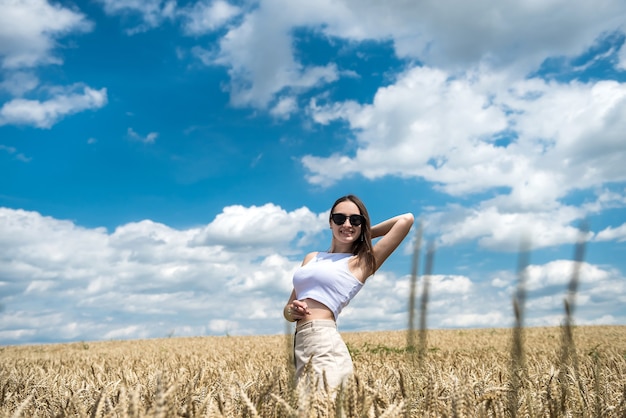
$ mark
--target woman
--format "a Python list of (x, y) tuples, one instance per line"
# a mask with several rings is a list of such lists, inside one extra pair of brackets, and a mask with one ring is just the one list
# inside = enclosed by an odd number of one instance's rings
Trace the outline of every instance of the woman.
[[(353, 372), (353, 364), (347, 348), (336, 328), (336, 321), (340, 312), (361, 289), (367, 280), (383, 263), (399, 245), (408, 233), (414, 221), (413, 215), (409, 213), (396, 216), (371, 227), (367, 210), (361, 200), (352, 194), (337, 199), (330, 211), (329, 220), (332, 237), (330, 249), (326, 252), (313, 252), (306, 255), (301, 266), (293, 275), (294, 288), (283, 312), (285, 319), (291, 322), (297, 322), (294, 346), (296, 369), (296, 380), (301, 380), (309, 366), (314, 373), (308, 376), (321, 382), (324, 375), (330, 387), (340, 386)], [(373, 246), (372, 238), (382, 237)]]

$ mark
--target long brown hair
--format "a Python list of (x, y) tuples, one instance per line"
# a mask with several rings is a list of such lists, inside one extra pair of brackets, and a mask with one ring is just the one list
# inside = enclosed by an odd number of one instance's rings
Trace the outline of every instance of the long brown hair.
[(363, 262), (373, 275), (377, 268), (375, 258), (373, 252), (373, 248), (371, 234), (371, 226), (369, 214), (364, 204), (357, 196), (351, 194), (338, 198), (331, 208), (329, 216), (329, 222), (331, 222), (331, 218), (335, 208), (338, 204), (345, 201), (349, 201), (355, 204), (358, 208), (361, 215), (365, 218), (365, 222), (361, 226), (361, 237), (353, 243), (352, 250), (352, 254), (356, 255), (359, 259), (359, 262)]

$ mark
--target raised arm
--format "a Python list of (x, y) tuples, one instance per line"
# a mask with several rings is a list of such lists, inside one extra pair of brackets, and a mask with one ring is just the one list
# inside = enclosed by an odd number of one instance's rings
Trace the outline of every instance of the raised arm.
[(390, 218), (384, 221), (371, 227), (372, 238), (376, 238), (381, 237), (374, 246), (373, 251), (378, 269), (400, 244), (409, 232), (414, 222), (414, 217), (410, 212)]

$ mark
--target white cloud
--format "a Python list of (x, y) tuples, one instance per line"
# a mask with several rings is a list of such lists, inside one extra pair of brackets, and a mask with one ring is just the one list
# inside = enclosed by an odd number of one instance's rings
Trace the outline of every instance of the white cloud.
[(626, 222), (618, 227), (614, 228), (612, 227), (608, 227), (598, 233), (595, 238), (596, 241), (615, 241), (622, 242), (626, 241)]
[(604, 270), (597, 266), (591, 265), (585, 262), (577, 263), (567, 260), (556, 260), (539, 266), (535, 265), (528, 266), (526, 270), (526, 288), (530, 291), (536, 291), (543, 288), (557, 285), (565, 289), (570, 282), (575, 271), (577, 271), (578, 279), (581, 283), (594, 283), (606, 280), (614, 273)]
[[(433, 3), (408, 3), (398, 0), (383, 2), (346, 0), (342, 1), (262, 0), (243, 8), (222, 0), (204, 0), (179, 8), (174, 1), (153, 0), (143, 1), (100, 0), (107, 14), (139, 15), (142, 23), (129, 31), (133, 33), (154, 28), (166, 20), (181, 19), (183, 31), (189, 35), (201, 35), (218, 29), (229, 23), (233, 24), (220, 39), (215, 49), (209, 50), (197, 46), (191, 49), (204, 64), (225, 66), (229, 70), (231, 101), (234, 105), (267, 108), (285, 91), (297, 94), (338, 79), (342, 72), (333, 62), (307, 67), (297, 60), (293, 34), (301, 28), (327, 40), (392, 42), (397, 55), (456, 73), (461, 66), (499, 68), (522, 77), (535, 70), (549, 56), (575, 56), (594, 44), (598, 35), (620, 30), (626, 8), (619, 0), (612, 0), (601, 9), (582, 1), (573, 4), (565, 0), (557, 0), (538, 6), (531, 2), (494, 2), (486, 0), (470, 4), (460, 1), (446, 7)], [(557, 10), (560, 24), (553, 24)]]
[(39, 84), (39, 80), (33, 73), (24, 71), (15, 71), (11, 72), (8, 72), (4, 79), (0, 84), (0, 89), (8, 92), (14, 96), (21, 96), (30, 91), (34, 90)]
[(0, 66), (9, 69), (29, 67), (45, 64), (59, 64), (62, 60), (51, 52), (58, 46), (56, 39), (73, 32), (86, 32), (92, 30), (92, 25), (83, 14), (60, 5), (54, 5), (45, 0), (23, 0), (19, 1), (0, 1)]
[(474, 72), (455, 77), (440, 70), (426, 67), (415, 67), (402, 74), (394, 84), (379, 89), (371, 104), (360, 105), (352, 101), (322, 105), (312, 100), (310, 107), (312, 118), (324, 125), (335, 119), (346, 120), (355, 137), (355, 150), (349, 153), (324, 156), (307, 155), (302, 158), (303, 165), (309, 170), (308, 179), (312, 184), (331, 185), (349, 176), (360, 175), (372, 180), (388, 176), (423, 178), (448, 195), (465, 197), (488, 191), (495, 195), (472, 208), (460, 209), (451, 207), (426, 217), (433, 219), (429, 223), (442, 233), (441, 244), (449, 245), (459, 241), (480, 238), (480, 244), (490, 248), (516, 249), (525, 233), (536, 248), (573, 242), (577, 234), (575, 224), (588, 215), (608, 207), (623, 206), (623, 197), (613, 192), (602, 191), (595, 201), (576, 207), (564, 205), (561, 201), (574, 191), (591, 191), (626, 180), (626, 149), (623, 145), (623, 134), (626, 130), (626, 84), (610, 81), (558, 83), (534, 79), (512, 82), (503, 74)]
[[(525, 272), (524, 288), (526, 295), (524, 307), (527, 325), (537, 326), (558, 325), (565, 316), (564, 306), (565, 300), (571, 297), (571, 307), (577, 324), (598, 324), (601, 318), (610, 318), (606, 324), (620, 323), (617, 318), (621, 316), (607, 307), (606, 302), (610, 300), (617, 306), (626, 302), (626, 287), (622, 273), (609, 267), (595, 265), (585, 262), (577, 263), (571, 260), (555, 260), (541, 265), (536, 264), (528, 266)], [(499, 288), (506, 288), (502, 294), (506, 301), (511, 301), (513, 293), (517, 291), (518, 285), (518, 278), (510, 272), (498, 272), (492, 281), (492, 286)], [(577, 284), (576, 293), (572, 295), (568, 293), (574, 274), (577, 274)]]
[(280, 255), (274, 254), (265, 258), (254, 271), (235, 277), (228, 285), (230, 291), (234, 294), (248, 295), (252, 292), (263, 294), (265, 292), (281, 292), (286, 295), (290, 294), (291, 288), (290, 282), (283, 279), (292, 277), (295, 267), (294, 262)]
[[(223, 0), (201, 0), (179, 8), (177, 2), (173, 0), (98, 0), (102, 5), (105, 12), (110, 15), (118, 15), (126, 18), (125, 24), (129, 25), (127, 34), (132, 35), (159, 27), (163, 22), (181, 20), (182, 29), (185, 34), (193, 36), (202, 35), (217, 30), (241, 13), (241, 8)], [(129, 23), (132, 17), (138, 18), (137, 24)]]
[(31, 125), (41, 128), (49, 128), (65, 116), (85, 110), (99, 108), (106, 104), (106, 89), (97, 90), (77, 84), (65, 87), (48, 86), (40, 82), (34, 67), (52, 64), (63, 64), (63, 58), (54, 52), (64, 47), (59, 40), (73, 33), (91, 31), (94, 25), (75, 8), (68, 8), (58, 4), (52, 4), (45, 0), (0, 1), (0, 68), (4, 69), (0, 90), (8, 92), (13, 98), (3, 103), (0, 109), (0, 126), (8, 124)]
[[(128, 33), (146, 30), (181, 17), (183, 30), (191, 36), (224, 29), (215, 49), (192, 49), (205, 65), (221, 65), (229, 69), (232, 104), (268, 109), (276, 118), (286, 118), (297, 110), (299, 94), (332, 82), (348, 72), (333, 61), (307, 66), (300, 61), (294, 35), (300, 30), (333, 42), (369, 40), (391, 42), (398, 56), (424, 65), (409, 64), (391, 85), (380, 88), (371, 104), (353, 102), (325, 103), (320, 97), (310, 103), (310, 116), (321, 125), (337, 120), (347, 122), (354, 133), (353, 153), (304, 157), (313, 184), (329, 184), (349, 176), (421, 178), (436, 185), (439, 191), (461, 198), (485, 193), (490, 196), (469, 208), (434, 208), (426, 217), (427, 230), (439, 236), (442, 249), (470, 239), (489, 249), (518, 250), (520, 237), (528, 237), (535, 248), (574, 242), (578, 236), (576, 221), (609, 207), (624, 207), (624, 195), (610, 190), (597, 191), (596, 200), (577, 207), (564, 203), (572, 192), (602, 189), (625, 180), (626, 85), (608, 81), (556, 83), (527, 76), (550, 56), (570, 57), (585, 51), (600, 34), (615, 31), (624, 22), (624, 2), (609, 0), (604, 7), (562, 0), (543, 2), (458, 2), (455, 6), (416, 2), (265, 0), (245, 11), (220, 0), (177, 9), (174, 1), (101, 0), (106, 13), (140, 18)], [(261, 206), (229, 206), (209, 224), (181, 231), (149, 220), (122, 225), (110, 233), (101, 228), (91, 229), (33, 213), (0, 208), (0, 303), (7, 309), (0, 321), (0, 339), (8, 341), (54, 338), (139, 338), (182, 333), (189, 335), (230, 332), (245, 333), (282, 331), (280, 309), (289, 293), (291, 275), (305, 246), (328, 227), (325, 218), (303, 207), (290, 212), (272, 204)], [(47, 129), (66, 115), (106, 105), (107, 89), (69, 87), (44, 90), (34, 72), (19, 69), (62, 61), (54, 52), (59, 38), (68, 33), (91, 29), (83, 15), (42, 1), (24, 0), (12, 8), (0, 3), (0, 58), (6, 74), (0, 88), (17, 97), (0, 108), (0, 124), (25, 124)], [(429, 326), (509, 326), (512, 320), (510, 297), (514, 276), (501, 273), (490, 279), (446, 273), (432, 276)], [(405, 327), (408, 279), (380, 271), (342, 315), (342, 322), (353, 328), (384, 329)], [(581, 322), (624, 322), (625, 289), (622, 274), (607, 267), (584, 264), (579, 298)], [(529, 324), (558, 325), (563, 291), (571, 274), (572, 263), (561, 260), (531, 267), (529, 287), (537, 296), (529, 302)], [(595, 241), (624, 240), (624, 225), (599, 231)], [(154, 143), (157, 132), (142, 136), (129, 127), (128, 137)], [(19, 28), (6, 17), (35, 16)], [(14, 147), (0, 146), (8, 155), (20, 155)], [(233, 309), (236, 303), (250, 305), (244, 313)], [(78, 320), (76, 310), (94, 316)], [(559, 26), (551, 23), (558, 9)]]
[[(317, 120), (345, 119), (355, 133), (358, 145), (354, 157), (335, 155), (328, 157), (305, 156), (301, 161), (310, 172), (309, 181), (315, 184), (327, 185), (348, 175), (358, 173), (372, 180), (391, 174), (403, 177), (424, 177), (432, 181), (445, 184), (449, 191), (469, 191), (510, 184), (503, 172), (515, 164), (503, 149), (493, 145), (496, 136), (507, 128), (507, 121), (503, 111), (470, 79), (451, 79), (444, 71), (423, 67), (414, 67), (399, 77), (395, 84), (379, 89), (371, 105), (356, 106), (352, 101), (340, 106), (319, 107), (313, 102), (311, 111), (315, 114), (321, 111), (322, 115)], [(481, 175), (481, 182), (473, 182), (477, 175)]]
[(233, 321), (225, 320), (211, 320), (209, 323), (209, 329), (213, 332), (221, 334), (229, 333), (237, 330), (237, 323)]
[(489, 311), (491, 312), (479, 313), (458, 314), (449, 316), (442, 321), (442, 326), (446, 328), (461, 328), (468, 327), (477, 328), (506, 327), (511, 325), (512, 323), (511, 315), (501, 311)]
[[(390, 85), (379, 89), (371, 105), (353, 102), (323, 103), (321, 99), (311, 101), (310, 116), (321, 125), (334, 120), (347, 121), (356, 139), (352, 152), (327, 155), (308, 155), (301, 158), (311, 184), (327, 186), (357, 174), (373, 180), (389, 176), (424, 179), (446, 194), (462, 197), (486, 192), (496, 196), (469, 210), (460, 229), (444, 231), (447, 244), (478, 237), (483, 247), (518, 249), (520, 234), (532, 234), (532, 246), (544, 247), (573, 242), (578, 234), (574, 224), (585, 216), (603, 209), (598, 198), (595, 208), (586, 203), (580, 210), (562, 203), (572, 193), (602, 187), (608, 182), (623, 182), (626, 178), (626, 150), (622, 145), (622, 132), (626, 131), (626, 84), (613, 81), (551, 82), (529, 76), (549, 57), (572, 58), (589, 50), (603, 37), (623, 30), (626, 3), (611, 0), (601, 9), (581, 1), (556, 0), (539, 5), (532, 2), (490, 2), (448, 4), (362, 1), (314, 2), (267, 0), (248, 10), (220, 40), (218, 50), (195, 49), (199, 58), (207, 65), (223, 65), (229, 68), (231, 100), (236, 105), (267, 108), (276, 116), (291, 114), (297, 107), (296, 95), (313, 87), (333, 82), (347, 72), (330, 62), (307, 68), (298, 61), (294, 35), (301, 28), (310, 36), (333, 42), (390, 41), (397, 55), (415, 62)], [(609, 58), (607, 51), (589, 61)], [(294, 101), (284, 101), (286, 91)]]
[(121, 328), (108, 332), (103, 337), (108, 340), (111, 339), (137, 339), (146, 338), (150, 336), (141, 326), (137, 325), (132, 325), (125, 327)]
[(430, 286), (430, 290), (435, 294), (444, 294), (448, 295), (453, 294), (465, 294), (471, 291), (472, 283), (466, 276), (453, 276), (431, 275), (429, 280)]
[(107, 92), (105, 88), (98, 90), (93, 89), (89, 87), (82, 87), (77, 85), (61, 89), (56, 89), (50, 98), (45, 101), (17, 98), (3, 104), (2, 108), (0, 108), (0, 126), (8, 124), (25, 125), (33, 125), (40, 128), (49, 128), (65, 116), (86, 110), (97, 109), (103, 106), (107, 103)]
[(183, 29), (188, 35), (199, 35), (216, 30), (241, 13), (241, 9), (223, 0), (201, 0), (194, 4), (180, 10), (178, 13), (182, 18), (184, 22)]
[[(336, 2), (324, 1), (264, 0), (251, 7), (237, 25), (221, 38), (218, 49), (210, 59), (202, 62), (228, 66), (231, 79), (230, 89), (233, 104), (265, 108), (283, 89), (299, 88), (304, 89), (336, 80), (340, 72), (331, 64), (306, 68), (296, 61), (294, 47), (294, 30), (303, 28), (330, 41), (337, 39), (349, 42), (375, 41), (382, 42), (392, 41), (397, 55), (454, 73), (463, 66), (481, 66), (504, 69), (518, 77), (524, 77), (550, 56), (573, 56), (592, 46), (599, 34), (620, 31), (626, 12), (626, 6), (618, 0), (611, 0), (601, 9), (583, 1), (555, 0), (538, 6), (535, 2), (491, 1), (446, 3), (445, 7), (436, 3), (408, 2), (397, 0), (384, 2), (347, 0)], [(206, 10), (217, 9), (223, 2), (215, 2), (210, 5), (199, 3), (198, 19), (209, 22), (193, 26), (195, 31), (214, 27), (213, 18), (206, 18)], [(232, 6), (220, 6), (227, 18), (236, 13)], [(553, 21), (558, 16), (558, 25)]]
[(616, 318), (612, 315), (604, 315), (604, 316), (591, 320), (579, 320), (577, 323), (580, 325), (619, 325), (618, 319)]
[[(548, 209), (563, 212), (557, 200), (575, 189), (586, 189), (626, 178), (619, 132), (624, 132), (624, 86), (614, 82), (555, 84), (537, 80), (519, 81), (548, 57), (577, 55), (593, 44), (600, 34), (619, 30), (626, 8), (615, 0), (601, 10), (582, 2), (559, 14), (559, 26), (549, 23), (565, 2), (555, 1), (538, 7), (523, 3), (457, 4), (453, 10), (433, 4), (404, 4), (400, 7), (376, 2), (303, 3), (274, 0), (261, 2), (221, 39), (219, 52), (202, 50), (203, 62), (228, 66), (233, 104), (260, 107), (273, 103), (270, 111), (279, 116), (293, 112), (297, 102), (277, 99), (283, 89), (307, 89), (316, 84), (335, 81), (341, 72), (328, 66), (306, 69), (296, 62), (292, 36), (294, 28), (303, 27), (328, 37), (355, 41), (392, 39), (399, 56), (416, 58), (430, 66), (410, 69), (391, 86), (380, 89), (373, 103), (363, 106), (349, 102), (318, 106), (314, 101), (310, 113), (321, 124), (337, 118), (348, 120), (360, 145), (353, 155), (305, 156), (302, 161), (310, 171), (309, 182), (326, 185), (357, 173), (373, 180), (385, 176), (422, 177), (454, 196), (502, 188), (511, 192), (491, 201), (502, 213)], [(538, 241), (543, 246), (559, 242), (559, 229), (574, 232), (566, 221)], [(457, 73), (460, 63), (477, 69), (464, 74)], [(497, 245), (501, 239), (485, 240), (486, 245)], [(543, 215), (549, 225), (550, 213)]]
[(349, 9), (348, 13), (340, 13), (341, 18), (330, 20), (325, 32), (332, 35), (354, 39), (392, 39), (398, 56), (415, 58), (427, 64), (452, 69), (482, 61), (492, 66), (515, 66), (525, 75), (527, 71), (535, 69), (548, 56), (569, 56), (580, 53), (594, 42), (598, 34), (616, 31), (622, 26), (626, 12), (626, 6), (618, 0), (607, 1), (601, 9), (585, 1), (554, 0), (540, 3), (529, 1), (499, 1), (483, 0), (472, 2), (457, 1), (452, 3), (388, 1), (383, 3), (375, 1), (345, 0), (340, 10)]
[(164, 21), (176, 18), (176, 0), (170, 0), (98, 0), (102, 4), (106, 13), (110, 15), (139, 15), (141, 22), (133, 27), (127, 30), (127, 33), (131, 35), (149, 30), (159, 26)]
[(326, 2), (299, 2), (265, 1), (244, 16), (240, 24), (230, 29), (219, 41), (219, 48), (212, 60), (212, 64), (226, 66), (231, 79), (230, 84), (231, 102), (237, 106), (249, 106), (265, 108), (274, 100), (275, 96), (285, 91), (303, 91), (315, 86), (331, 82), (338, 78), (338, 71), (334, 63), (318, 66), (305, 67), (295, 59), (291, 32), (295, 27), (307, 25), (313, 19), (320, 15), (320, 8), (326, 7)]
[(270, 114), (275, 117), (283, 119), (289, 119), (290, 115), (294, 113), (298, 110), (297, 99), (292, 96), (280, 98), (274, 107), (270, 110)]
[(145, 137), (140, 135), (131, 128), (129, 127), (127, 130), (127, 134), (130, 139), (141, 142), (147, 144), (153, 144), (158, 136), (158, 132), (152, 132), (148, 133)]
[(462, 242), (476, 240), (483, 247), (498, 251), (518, 251), (523, 242), (531, 248), (543, 248), (576, 242), (579, 236), (579, 228), (571, 224), (584, 216), (580, 209), (568, 206), (559, 206), (553, 209), (548, 209), (541, 211), (525, 212), (500, 210), (498, 206), (490, 201), (486, 201), (477, 209), (468, 209), (459, 207), (453, 208), (449, 207), (439, 212), (427, 215), (425, 221), (425, 228), (432, 233), (438, 233), (439, 246), (449, 246)]
[[(147, 220), (120, 226), (110, 233), (103, 228), (85, 228), (33, 212), (0, 208), (0, 303), (6, 308), (0, 319), (0, 335), (6, 343), (123, 338), (144, 338), (182, 335), (279, 333), (285, 331), (280, 312), (290, 293), (292, 273), (300, 263), (303, 249), (288, 258), (285, 251), (303, 234), (315, 234), (319, 229), (302, 229), (307, 224), (318, 223), (325, 227), (323, 217), (311, 214), (305, 207), (288, 213), (273, 204), (260, 207), (228, 207), (207, 226), (180, 230)], [(514, 286), (512, 274), (496, 273), (499, 280), (510, 283), (507, 290), (492, 286), (483, 278), (444, 274), (431, 275), (427, 325), (432, 328), (448, 327), (509, 326), (512, 322), (511, 296)], [(406, 329), (410, 276), (398, 277), (382, 269), (373, 276), (341, 316), (340, 323), (343, 330)], [(619, 272), (585, 263), (581, 267), (576, 316), (582, 322), (596, 323), (605, 319), (620, 323), (625, 319), (620, 309), (626, 301), (626, 288), (623, 275)], [(544, 265), (532, 265), (529, 274), (528, 322), (556, 326), (562, 318), (562, 302), (573, 266), (568, 260), (558, 260)], [(423, 287), (423, 277), (418, 281), (417, 296), (418, 304)], [(203, 237), (207, 241), (197, 242), (196, 237)]]
[[(277, 315), (264, 318), (266, 326), (278, 325), (278, 331), (282, 331), (278, 306), (288, 298), (292, 272), (300, 263), (300, 252), (293, 261), (278, 253), (288, 253), (301, 234), (313, 234), (322, 227), (312, 227), (302, 230), (301, 226), (324, 222), (304, 208), (291, 212), (270, 206), (258, 209), (226, 211), (206, 227), (178, 230), (148, 220), (119, 226), (111, 234), (102, 228), (91, 229), (81, 228), (70, 222), (42, 216), (34, 212), (0, 208), (0, 280), (3, 290), (0, 302), (7, 310), (0, 320), (0, 332), (23, 330), (20, 335), (29, 336), (28, 329), (36, 329), (35, 335), (40, 341), (62, 338), (101, 339), (104, 334), (113, 338), (132, 334), (133, 338), (164, 335), (180, 326), (180, 318), (184, 316), (193, 335), (203, 335), (217, 329), (215, 324), (228, 323), (231, 331), (239, 326), (242, 333), (254, 333), (259, 323), (232, 314), (232, 306), (240, 302)], [(100, 324), (95, 326), (89, 318), (78, 318), (73, 314), (77, 310), (93, 312)], [(220, 243), (199, 243), (195, 237), (216, 238), (222, 239)], [(228, 234), (229, 228), (242, 227), (239, 233)], [(277, 228), (292, 229), (272, 237)], [(41, 308), (57, 313), (54, 320)], [(241, 251), (252, 243), (254, 250)], [(254, 220), (249, 215), (255, 213), (261, 215)], [(75, 322), (76, 329), (64, 325)], [(263, 224), (263, 217), (269, 221), (268, 226)], [(246, 325), (236, 325), (243, 320)]]
[[(457, 328), (510, 327), (515, 321), (512, 298), (517, 286), (515, 274), (511, 271), (495, 273), (494, 278), (489, 281), (479, 275), (475, 277), (436, 275), (431, 276), (426, 316), (426, 323), (429, 328)], [(339, 323), (344, 329), (369, 330), (404, 329), (408, 328), (409, 278), (377, 273), (374, 277), (370, 278), (363, 289), (342, 314)], [(568, 260), (558, 260), (542, 265), (531, 265), (527, 287), (527, 295), (524, 307), (524, 324), (532, 326), (559, 326), (565, 317), (564, 302), (575, 263)], [(609, 324), (619, 323), (624, 314), (620, 306), (626, 298), (626, 288), (623, 284), (624, 277), (621, 273), (582, 262), (579, 272), (579, 287), (575, 299), (574, 321), (580, 324), (602, 323), (600, 318), (607, 320)], [(417, 284), (415, 299), (414, 327), (418, 328), (421, 318), (421, 300), (425, 277), (419, 276)]]
[(599, 211), (610, 208), (618, 208), (626, 206), (626, 188), (620, 192), (614, 191), (607, 188), (603, 188), (596, 191), (597, 197), (596, 202), (586, 202), (583, 206), (591, 213)]
[(534, 167), (545, 171), (555, 177), (557, 170), (563, 172), (563, 178), (558, 178), (559, 184), (565, 192), (576, 188), (581, 189), (626, 179), (626, 167), (619, 162), (625, 157), (622, 132), (626, 131), (626, 84), (613, 81), (600, 81), (587, 83), (573, 82), (567, 84), (547, 83), (537, 80), (528, 80), (513, 86), (514, 96), (510, 102), (506, 99), (502, 102), (518, 112), (513, 119), (516, 131), (520, 136), (519, 141), (536, 160)]
[(307, 236), (317, 234), (328, 227), (322, 216), (313, 213), (307, 208), (301, 208), (289, 213), (273, 204), (267, 204), (259, 207), (253, 206), (248, 208), (239, 205), (226, 207), (217, 217), (215, 221), (200, 230), (193, 242), (199, 245), (224, 245), (247, 250), (253, 248), (264, 253), (273, 251), (287, 243), (297, 239), (301, 242), (306, 242)]
[(356, 136), (358, 147), (354, 155), (306, 156), (301, 160), (310, 173), (310, 183), (326, 185), (357, 173), (371, 179), (392, 175), (404, 177), (421, 177), (436, 184), (445, 192), (456, 195), (479, 192), (499, 187), (512, 188), (510, 198), (518, 205), (543, 206), (575, 189), (583, 189), (626, 178), (626, 165), (619, 163), (626, 158), (626, 150), (622, 145), (622, 132), (626, 131), (626, 84), (607, 81), (585, 84), (573, 82), (569, 84), (547, 83), (538, 79), (522, 81), (506, 87), (493, 81), (501, 78), (491, 73), (471, 74), (456, 78), (440, 70), (418, 66), (401, 75), (393, 85), (379, 89), (371, 105), (357, 105), (352, 102), (322, 106), (312, 103), (311, 112), (318, 122), (326, 123), (333, 119), (346, 119)]

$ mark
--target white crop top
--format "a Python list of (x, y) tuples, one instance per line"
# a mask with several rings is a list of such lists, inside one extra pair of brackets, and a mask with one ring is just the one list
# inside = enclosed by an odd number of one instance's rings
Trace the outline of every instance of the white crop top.
[(361, 289), (364, 285), (352, 273), (349, 268), (348, 262), (352, 254), (348, 253), (335, 253), (319, 252), (308, 262), (296, 270), (293, 277), (293, 283), (297, 299), (301, 300), (308, 298), (315, 300), (325, 305), (333, 312), (335, 320), (343, 309)]

